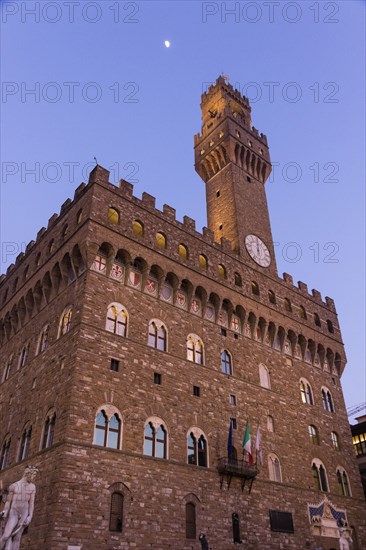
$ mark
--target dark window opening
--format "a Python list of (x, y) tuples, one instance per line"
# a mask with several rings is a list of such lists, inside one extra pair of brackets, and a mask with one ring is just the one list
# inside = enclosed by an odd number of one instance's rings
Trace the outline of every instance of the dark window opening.
[(110, 370), (116, 372), (120, 371), (119, 370), (119, 360), (115, 359), (112, 358), (110, 362)]
[(122, 532), (123, 528), (123, 502), (124, 498), (122, 494), (117, 492), (113, 492), (111, 499), (110, 518), (109, 526), (109, 530), (115, 532)]
[(196, 514), (195, 505), (190, 502), (186, 504), (186, 538), (189, 539), (196, 539)]
[(200, 397), (200, 387), (196, 386), (193, 386), (193, 395), (197, 397)]
[(154, 372), (154, 384), (161, 385), (162, 381), (162, 375), (160, 373)]
[(232, 516), (232, 522), (233, 538), (233, 542), (236, 543), (241, 543), (240, 530), (240, 525), (239, 516), (237, 513), (233, 513)]
[(226, 328), (221, 327), (221, 335), (226, 337), (227, 336), (227, 332)]
[(293, 520), (291, 512), (284, 512), (272, 510), (269, 510), (270, 522), (272, 532), (273, 531), (279, 532), (294, 533)]

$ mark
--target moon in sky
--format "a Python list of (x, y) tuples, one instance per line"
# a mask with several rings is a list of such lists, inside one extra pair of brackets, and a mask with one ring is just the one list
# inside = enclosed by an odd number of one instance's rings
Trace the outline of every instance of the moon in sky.
[(164, 43), (165, 47), (167, 48), (171, 47), (169, 46), (171, 45), (169, 40), (166, 40)]

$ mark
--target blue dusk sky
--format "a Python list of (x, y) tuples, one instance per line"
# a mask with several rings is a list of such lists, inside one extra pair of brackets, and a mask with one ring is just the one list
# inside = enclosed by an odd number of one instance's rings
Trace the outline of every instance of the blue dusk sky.
[(274, 171), (266, 187), (279, 273), (287, 272), (303, 282), (335, 300), (349, 362), (342, 380), (347, 407), (365, 401), (365, 105), (365, 5), (364, 1), (306, 2), (95, 1), (1, 1), (1, 171), (1, 273), (20, 252), (82, 181), (86, 181), (96, 156), (99, 164), (111, 170), (111, 181), (117, 183), (120, 177), (134, 182), (134, 194), (139, 198), (144, 190), (156, 197), (159, 209), (166, 203), (176, 208), (178, 220), (187, 215), (196, 220), (197, 229), (206, 225), (205, 186), (194, 170), (193, 137), (201, 128), (200, 95), (222, 72), (251, 100), (253, 125), (267, 135)]

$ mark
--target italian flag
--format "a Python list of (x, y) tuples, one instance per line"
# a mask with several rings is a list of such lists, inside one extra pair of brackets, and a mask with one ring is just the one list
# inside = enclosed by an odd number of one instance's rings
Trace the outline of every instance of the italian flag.
[(249, 464), (253, 464), (253, 459), (251, 441), (250, 433), (249, 428), (249, 422), (247, 421), (246, 427), (242, 444), (243, 452), (246, 452), (248, 456), (248, 460)]

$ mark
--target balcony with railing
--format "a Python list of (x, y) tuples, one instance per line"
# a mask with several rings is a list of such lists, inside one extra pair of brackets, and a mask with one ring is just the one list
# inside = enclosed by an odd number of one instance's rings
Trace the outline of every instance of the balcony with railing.
[(217, 460), (217, 469), (220, 476), (220, 486), (221, 488), (226, 477), (228, 490), (230, 487), (233, 476), (241, 479), (241, 487), (243, 492), (246, 482), (248, 482), (249, 486), (249, 494), (254, 480), (259, 473), (259, 470), (257, 464), (253, 464), (244, 459), (240, 459), (224, 457)]

